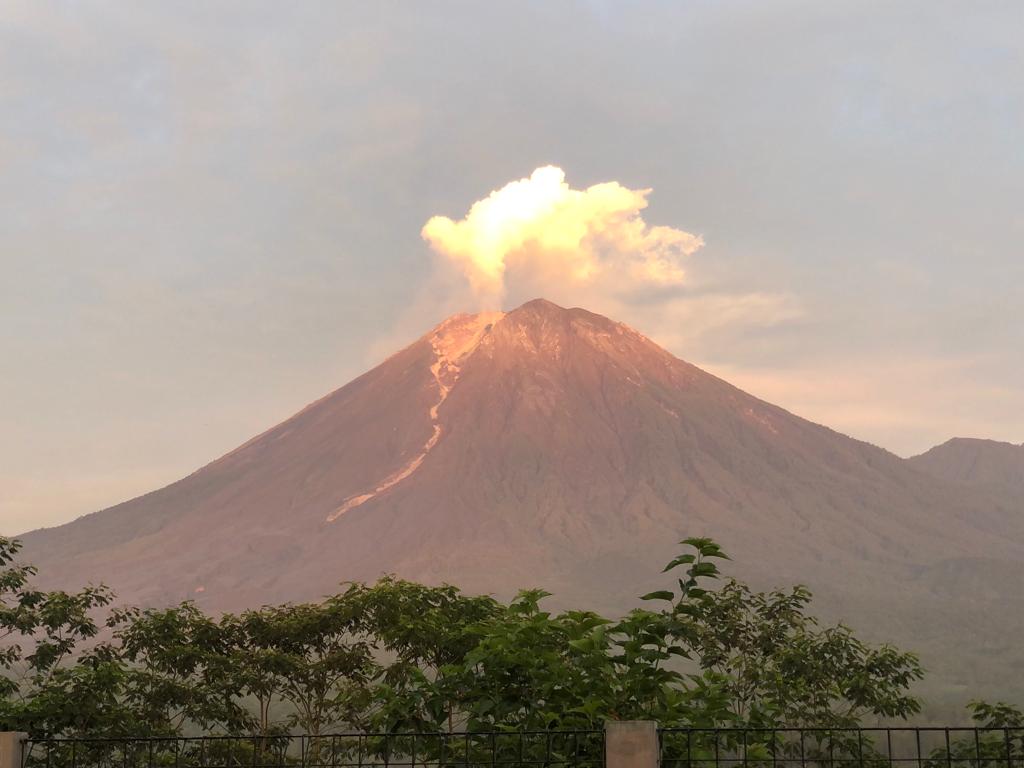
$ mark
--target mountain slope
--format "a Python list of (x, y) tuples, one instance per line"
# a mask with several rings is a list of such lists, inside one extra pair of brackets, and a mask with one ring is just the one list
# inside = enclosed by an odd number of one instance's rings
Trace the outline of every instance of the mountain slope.
[(846, 619), (876, 638), (896, 640), (924, 651), (926, 663), (946, 669), (945, 684), (977, 679), (996, 691), (1005, 679), (996, 663), (1024, 664), (1024, 654), (1005, 641), (1024, 630), (1024, 603), (1013, 579), (1024, 563), (1024, 519), (999, 495), (934, 478), (893, 454), (799, 418), (677, 359), (628, 327), (581, 309), (564, 309), (539, 299), (506, 314), (456, 315), (374, 369), (234, 451), (171, 486), (60, 527), (24, 535), (26, 555), (54, 585), (104, 579), (128, 601), (155, 604), (193, 598), (213, 610), (319, 596), (346, 579), (372, 579), (384, 572), (507, 595), (519, 587), (545, 586), (561, 601), (617, 611), (633, 605), (633, 596), (661, 583), (657, 572), (684, 535), (715, 536), (735, 556), (737, 573), (763, 586), (805, 581), (818, 593), (817, 610)]
[(911, 464), (935, 477), (954, 482), (977, 487), (993, 489), (1012, 495), (1019, 501), (1021, 509), (1024, 510), (1024, 446), (990, 440), (966, 438), (955, 438), (909, 460)]

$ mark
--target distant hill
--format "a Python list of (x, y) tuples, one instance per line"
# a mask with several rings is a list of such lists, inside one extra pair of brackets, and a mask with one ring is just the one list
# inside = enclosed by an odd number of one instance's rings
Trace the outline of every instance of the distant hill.
[(909, 460), (911, 464), (937, 478), (976, 487), (994, 489), (1011, 494), (1021, 502), (1021, 511), (1024, 515), (1024, 446), (984, 439), (955, 438)]
[(593, 313), (535, 300), (507, 313), (453, 316), (372, 370), (228, 454), (170, 486), (62, 526), (24, 534), (25, 553), (50, 584), (70, 586), (103, 579), (127, 601), (157, 606), (191, 598), (213, 611), (316, 597), (348, 579), (372, 580), (384, 572), (508, 596), (520, 587), (545, 586), (558, 602), (620, 612), (636, 604), (635, 596), (663, 583), (659, 570), (685, 535), (712, 535), (735, 557), (734, 571), (762, 587), (805, 582), (817, 593), (815, 609), (829, 618), (844, 618), (869, 637), (919, 649), (944, 693), (952, 697), (1020, 692), (1024, 658), (1024, 514), (1008, 492), (963, 482), (963, 473), (933, 472), (924, 456), (910, 462), (768, 404), (675, 357), (627, 326)]

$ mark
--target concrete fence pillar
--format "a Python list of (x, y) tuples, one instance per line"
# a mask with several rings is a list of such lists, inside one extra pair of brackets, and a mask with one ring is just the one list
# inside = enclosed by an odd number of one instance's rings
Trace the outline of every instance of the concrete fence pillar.
[(656, 721), (607, 721), (605, 725), (605, 737), (606, 768), (658, 768), (660, 760), (660, 752)]
[(22, 768), (23, 764), (23, 750), (29, 734), (20, 732), (0, 732), (0, 768)]

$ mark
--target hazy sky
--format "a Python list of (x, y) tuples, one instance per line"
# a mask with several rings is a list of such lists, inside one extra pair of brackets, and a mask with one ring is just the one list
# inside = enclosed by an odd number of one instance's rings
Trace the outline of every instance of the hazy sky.
[(472, 298), (464, 279), (421, 239), (421, 228), (435, 214), (461, 220), (475, 201), (549, 163), (562, 168), (573, 190), (608, 181), (648, 193), (644, 221), (704, 238), (682, 262), (685, 277), (670, 285), (581, 286), (536, 276), (509, 282), (501, 299), (511, 307), (537, 292), (629, 321), (681, 356), (797, 413), (908, 456), (957, 434), (1024, 442), (1024, 4), (1018, 1), (798, 2), (339, 2), (3, 2), (0, 17), (0, 529), (8, 534), (69, 519), (178, 479), (353, 377)]

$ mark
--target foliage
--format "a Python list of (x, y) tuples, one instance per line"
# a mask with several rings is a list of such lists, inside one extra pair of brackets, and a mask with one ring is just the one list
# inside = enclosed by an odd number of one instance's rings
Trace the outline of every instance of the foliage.
[[(112, 595), (102, 586), (72, 594), (31, 589), (32, 567), (15, 564), (18, 543), (0, 538), (0, 633), (7, 639), (0, 654), (0, 713), (5, 727), (49, 735), (173, 735), (188, 732), (255, 732), (267, 750), (282, 733), (301, 732), (315, 736), (340, 728), (398, 733), (527, 729), (540, 731), (599, 728), (605, 719), (655, 719), (667, 726), (851, 726), (867, 715), (900, 720), (920, 710), (908, 687), (923, 674), (915, 656), (888, 646), (869, 647), (843, 625), (823, 627), (808, 613), (810, 594), (804, 587), (760, 593), (733, 579), (722, 579), (717, 563), (729, 559), (711, 539), (684, 539), (685, 551), (667, 565), (674, 587), (643, 596), (648, 605), (614, 621), (589, 611), (547, 612), (545, 591), (525, 591), (509, 602), (463, 594), (452, 586), (432, 587), (387, 577), (372, 585), (352, 584), (322, 602), (270, 607), (212, 618), (190, 602), (162, 610), (110, 609)], [(1020, 722), (1020, 712), (1005, 705), (974, 704), (975, 717), (984, 722)], [(449, 749), (444, 740), (423, 740), (422, 748)], [(752, 760), (769, 746), (748, 744)]]
[(452, 730), (457, 709), (464, 704), (468, 693), (460, 688), (450, 673), (478, 643), (478, 636), (472, 629), (501, 615), (505, 608), (489, 596), (465, 596), (453, 586), (431, 587), (386, 576), (372, 586), (352, 583), (345, 592), (331, 599), (334, 603), (348, 604), (360, 620), (360, 629), (372, 645), (392, 657), (383, 672), (374, 693), (369, 722), (376, 730)]
[(967, 705), (974, 721), (984, 728), (1003, 729), (1010, 728), (1017, 729), (1024, 728), (1024, 712), (1021, 708), (1002, 702), (989, 703), (978, 700), (973, 700)]
[(948, 749), (944, 746), (933, 751), (927, 762), (927, 768), (948, 768), (950, 764), (966, 765), (976, 768), (995, 768), (999, 766), (1021, 765), (1024, 761), (1024, 711), (1017, 707), (1001, 702), (990, 703), (973, 699), (967, 706), (976, 725), (985, 730), (976, 731), (968, 738), (955, 738), (950, 741)]
[(321, 603), (270, 607), (244, 613), (237, 619), (226, 615), (220, 625), (229, 639), (227, 651), (227, 678), (233, 680), (237, 694), (252, 694), (261, 703), (260, 733), (271, 731), (270, 708), (275, 696), (291, 710), (284, 725), (315, 737), (321, 734), (326, 726), (342, 723), (359, 725), (371, 697), (371, 683), (377, 678), (378, 666), (373, 657), (371, 644), (353, 634), (358, 629), (360, 616), (351, 603), (333, 599)]
[(129, 707), (136, 732), (154, 736), (178, 734), (187, 725), (202, 729), (249, 730), (253, 717), (238, 702), (242, 687), (230, 654), (234, 650), (233, 639), (222, 626), (189, 602), (168, 609), (139, 611), (131, 609), (117, 613), (109, 623), (119, 628), (113, 635), (118, 644), (116, 657), (122, 664), (123, 672), (121, 700)]
[[(36, 572), (35, 567), (14, 563), (21, 546), (18, 541), (0, 536), (0, 696), (0, 720), (6, 730), (24, 730), (30, 725), (51, 732), (63, 732), (73, 728), (86, 717), (70, 697), (87, 688), (94, 701), (114, 701), (109, 696), (121, 671), (111, 666), (109, 652), (102, 647), (75, 658), (82, 645), (96, 637), (101, 628), (93, 614), (113, 601), (113, 594), (103, 586), (89, 586), (76, 593), (37, 590), (28, 583)], [(74, 658), (74, 664), (66, 667), (66, 661)], [(110, 717), (110, 710), (105, 710), (101, 716)]]
[(754, 592), (746, 585), (729, 578), (719, 590), (705, 590), (700, 579), (717, 579), (720, 571), (712, 559), (728, 559), (716, 543), (708, 539), (696, 538), (683, 541), (696, 551), (679, 556), (666, 567), (666, 571), (687, 565), (686, 576), (678, 580), (679, 595), (667, 590), (644, 597), (670, 602), (668, 632), (682, 656), (697, 660), (702, 670), (713, 672), (724, 687), (734, 721), (757, 726), (804, 725), (833, 728), (855, 726), (865, 714), (903, 719), (920, 711), (920, 703), (906, 692), (910, 685), (924, 676), (916, 655), (885, 646), (874, 648), (858, 640), (844, 625), (823, 628), (806, 611), (811, 596), (806, 588), (798, 586), (789, 591)]

